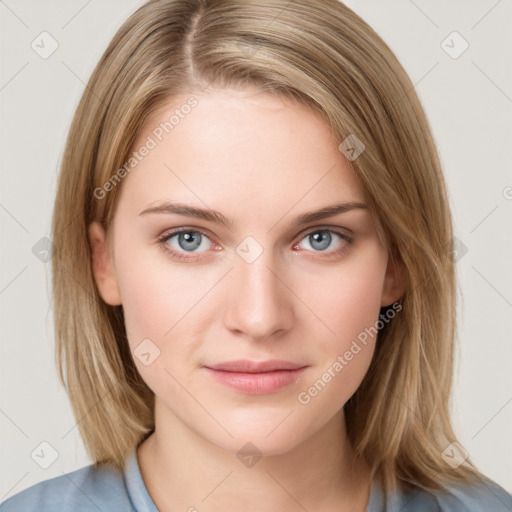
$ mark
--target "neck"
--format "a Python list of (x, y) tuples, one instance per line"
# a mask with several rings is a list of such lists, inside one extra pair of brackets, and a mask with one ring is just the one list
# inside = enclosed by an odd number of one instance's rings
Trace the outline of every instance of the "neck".
[(259, 459), (246, 458), (242, 461), (237, 454), (219, 447), (190, 429), (156, 399), (155, 410), (155, 431), (136, 449), (142, 475), (148, 491), (159, 510), (165, 512), (173, 510), (202, 511), (235, 510), (276, 512), (284, 510), (365, 511), (369, 497), (370, 476), (368, 465), (361, 459), (356, 458), (347, 436), (344, 416), (341, 410), (311, 436), (292, 449), (283, 454), (263, 456)]

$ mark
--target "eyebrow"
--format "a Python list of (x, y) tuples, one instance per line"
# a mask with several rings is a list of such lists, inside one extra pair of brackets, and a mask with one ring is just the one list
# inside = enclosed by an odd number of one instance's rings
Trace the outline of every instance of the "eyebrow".
[[(139, 215), (158, 214), (176, 214), (195, 218), (207, 221), (218, 223), (229, 227), (233, 227), (233, 221), (227, 218), (222, 214), (215, 210), (198, 208), (181, 203), (167, 202), (144, 209)], [(296, 217), (292, 222), (292, 226), (298, 226), (347, 212), (354, 209), (366, 209), (367, 205), (360, 202), (347, 202), (326, 206), (318, 210), (304, 213)]]

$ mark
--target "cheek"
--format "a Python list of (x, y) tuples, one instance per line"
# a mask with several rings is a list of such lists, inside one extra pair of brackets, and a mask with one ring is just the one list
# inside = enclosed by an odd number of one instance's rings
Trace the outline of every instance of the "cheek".
[[(194, 337), (186, 316), (189, 300), (184, 297), (189, 292), (179, 289), (184, 284), (178, 279), (173, 279), (167, 271), (167, 276), (145, 262), (126, 261), (123, 271), (119, 273), (119, 279), (122, 284), (121, 295), (123, 303), (123, 310), (129, 346), (138, 372), (149, 387), (157, 396), (179, 396), (179, 387), (172, 378), (175, 373), (175, 364), (190, 359), (189, 353), (194, 349), (188, 341)], [(179, 272), (175, 272), (176, 278), (179, 278)]]
[(322, 347), (326, 353), (330, 353), (334, 350), (342, 350), (350, 345), (351, 341), (367, 328), (375, 325), (379, 315), (385, 271), (387, 259), (379, 246), (371, 246), (366, 250), (362, 250), (341, 264), (333, 267), (327, 271), (319, 271), (313, 280), (303, 282), (299, 297), (307, 297), (307, 304), (322, 322)]
[[(317, 316), (309, 324), (314, 326), (309, 333), (309, 337), (315, 340), (314, 350), (310, 354), (312, 359), (316, 364), (315, 372), (307, 382), (302, 383), (302, 395), (298, 396), (298, 402), (304, 405), (315, 402), (312, 409), (325, 408), (325, 412), (333, 413), (341, 407), (358, 388), (367, 371), (373, 355), (377, 336), (377, 322), (379, 317), (386, 258), (379, 249), (365, 253), (364, 257), (356, 258), (336, 267), (332, 272), (319, 273), (319, 278), (303, 286), (301, 293), (308, 297), (308, 304)], [(309, 330), (306, 323), (304, 329)]]
[(376, 268), (365, 267), (352, 269), (346, 273), (342, 273), (332, 280), (329, 296), (324, 305), (327, 315), (331, 319), (332, 329), (343, 344), (354, 338), (367, 327), (374, 324), (378, 317), (380, 308), (382, 289), (382, 274)]
[(157, 341), (163, 343), (171, 337), (174, 331), (178, 329), (181, 323), (186, 323), (188, 319), (187, 315), (193, 312), (194, 306), (208, 290), (207, 282), (200, 277), (201, 271), (193, 271), (175, 263), (169, 262), (165, 256), (155, 247), (150, 248), (143, 248), (139, 251), (133, 250), (129, 255), (116, 261), (117, 276), (122, 299), (126, 325), (135, 342), (138, 337), (152, 337)]
[[(203, 337), (201, 333), (207, 329), (208, 315), (204, 313), (209, 304), (207, 294), (219, 278), (213, 271), (195, 269), (170, 262), (157, 250), (150, 251), (146, 248), (139, 251), (132, 250), (129, 255), (116, 261), (117, 276), (123, 304), (124, 317), (129, 344), (139, 373), (153, 391), (157, 389), (167, 389), (174, 384), (170, 374), (180, 373), (181, 378), (188, 378), (185, 374), (193, 368), (196, 362), (198, 345)], [(188, 366), (182, 365), (185, 360)]]

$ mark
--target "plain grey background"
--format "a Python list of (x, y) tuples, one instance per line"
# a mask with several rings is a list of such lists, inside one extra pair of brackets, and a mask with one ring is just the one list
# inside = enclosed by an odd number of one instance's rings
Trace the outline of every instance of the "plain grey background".
[[(410, 76), (423, 103), (436, 140), (449, 189), (459, 247), (457, 268), (460, 281), (459, 317), (461, 322), (452, 407), (455, 428), (462, 445), (483, 472), (512, 492), (512, 373), (509, 366), (512, 361), (512, 228), (512, 128), (511, 124), (512, 102), (512, 3), (508, 0), (448, 1), (406, 0), (350, 0), (345, 2), (368, 22), (392, 48)], [(57, 172), (71, 118), (91, 72), (118, 27), (143, 2), (132, 0), (78, 0), (32, 1), (0, 0), (1, 67), (0, 76), (0, 125), (1, 175), (0, 218), (2, 237), (0, 288), (1, 317), (0, 422), (0, 501), (33, 484), (89, 464), (65, 391), (58, 384), (54, 361), (54, 346), (50, 290), (50, 264), (35, 256), (42, 238), (49, 235)], [(35, 457), (41, 450), (46, 454), (44, 461)]]

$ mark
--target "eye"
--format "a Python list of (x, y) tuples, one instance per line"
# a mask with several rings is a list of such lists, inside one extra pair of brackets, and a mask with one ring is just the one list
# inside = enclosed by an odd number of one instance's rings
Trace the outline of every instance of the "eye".
[(172, 232), (163, 234), (158, 240), (163, 250), (170, 253), (174, 257), (181, 259), (193, 259), (193, 256), (187, 256), (187, 254), (199, 253), (206, 252), (203, 250), (208, 250), (210, 244), (208, 243), (209, 239), (205, 233), (196, 229), (180, 229)]
[[(186, 228), (181, 228), (170, 232), (166, 232), (158, 238), (159, 244), (163, 250), (174, 258), (186, 261), (190, 261), (199, 258), (200, 256), (194, 256), (195, 253), (206, 253), (212, 244), (216, 250), (220, 250), (219, 246), (213, 244), (207, 234), (201, 230)], [(343, 254), (354, 241), (351, 237), (343, 233), (330, 229), (321, 229), (317, 228), (304, 235), (300, 242), (294, 245), (292, 249), (303, 249), (308, 252), (319, 253), (323, 256), (335, 256)], [(305, 240), (306, 247), (303, 246)]]
[[(352, 238), (345, 234), (331, 229), (320, 229), (316, 228), (316, 229), (307, 233), (299, 243), (294, 245), (294, 248), (305, 248), (301, 245), (306, 241), (306, 245), (305, 249), (310, 250), (307, 246), (309, 245), (313, 252), (326, 253), (332, 255), (338, 255), (345, 252), (353, 241)], [(338, 243), (332, 243), (337, 239)], [(333, 250), (329, 250), (330, 247)]]

